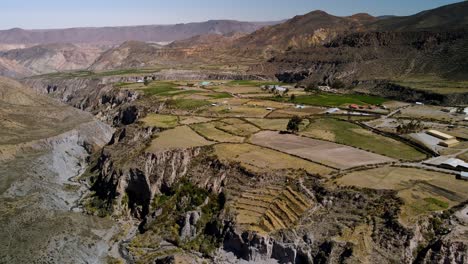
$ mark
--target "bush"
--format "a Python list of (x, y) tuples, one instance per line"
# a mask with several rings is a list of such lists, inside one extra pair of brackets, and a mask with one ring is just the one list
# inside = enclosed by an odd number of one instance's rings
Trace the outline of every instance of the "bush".
[(287, 131), (289, 131), (293, 133), (295, 133), (299, 131), (299, 127), (303, 119), (296, 115), (291, 118), (287, 125)]

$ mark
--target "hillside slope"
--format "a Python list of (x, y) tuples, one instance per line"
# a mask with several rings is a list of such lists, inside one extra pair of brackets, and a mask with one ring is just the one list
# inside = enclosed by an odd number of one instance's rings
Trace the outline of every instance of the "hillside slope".
[(49, 44), (47, 45), (39, 45), (28, 48), (11, 50), (4, 52), (0, 52), (0, 56), (9, 60), (14, 61), (30, 71), (34, 74), (41, 74), (59, 71), (75, 70), (82, 69), (89, 67), (103, 51), (103, 48), (96, 46), (79, 46), (71, 44)]

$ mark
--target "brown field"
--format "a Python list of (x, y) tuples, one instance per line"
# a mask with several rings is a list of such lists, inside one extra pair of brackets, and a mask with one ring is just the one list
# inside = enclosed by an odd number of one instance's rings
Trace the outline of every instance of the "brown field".
[[(260, 118), (249, 118), (246, 120), (265, 130), (272, 130), (283, 131), (287, 129), (287, 125), (290, 119), (280, 119)], [(303, 120), (300, 126), (300, 131), (302, 131), (305, 127), (309, 125), (310, 121), (307, 119), (303, 119)]]
[(435, 211), (440, 211), (456, 205), (468, 199), (468, 182), (464, 181), (458, 180), (452, 175), (437, 172), (427, 171), (422, 169), (390, 167), (354, 172), (346, 175), (338, 180), (338, 184), (342, 185), (376, 189), (388, 189), (398, 191), (398, 196), (402, 198), (405, 204), (400, 215), (401, 220), (405, 223), (412, 222), (417, 216)]
[(273, 150), (249, 144), (219, 144), (215, 146), (215, 152), (221, 160), (240, 162), (244, 167), (255, 172), (267, 172), (272, 170), (289, 169), (303, 169), (309, 173), (319, 175), (326, 175), (332, 172), (333, 169), (305, 160), (286, 154)]
[(441, 111), (442, 107), (438, 106), (422, 105), (413, 106), (401, 110), (401, 114), (397, 114), (396, 117), (410, 118), (421, 119), (431, 119), (433, 120), (450, 122), (455, 121), (461, 121), (463, 118), (463, 116), (457, 116)]
[(324, 110), (323, 108), (315, 107), (309, 107), (302, 109), (297, 109), (293, 107), (288, 108), (280, 109), (279, 109), (267, 116), (270, 118), (287, 118), (291, 117), (295, 115), (302, 117), (305, 117), (310, 115), (319, 114), (323, 112)]
[(383, 163), (394, 161), (394, 160), (383, 156), (365, 151), (355, 148), (319, 140), (287, 134), (281, 134), (277, 132), (269, 131), (263, 131), (252, 136), (250, 140), (253, 144), (270, 148), (316, 162), (339, 169), (346, 169), (359, 166)]
[(252, 100), (248, 102), (244, 105), (252, 106), (265, 107), (269, 107), (277, 109), (288, 108), (289, 108), (294, 105), (286, 103), (272, 101), (258, 100)]
[(249, 106), (237, 105), (223, 105), (219, 106), (212, 106), (204, 109), (203, 114), (214, 117), (264, 117), (271, 112), (265, 109), (265, 108)]
[(260, 87), (246, 86), (223, 86), (216, 88), (216, 92), (226, 92), (234, 94), (247, 94), (264, 93), (264, 92)]
[(181, 116), (180, 115), (179, 120), (180, 118), (179, 123), (183, 125), (189, 125), (198, 123), (202, 123), (209, 122), (213, 120), (212, 118), (209, 118), (197, 116)]
[(186, 126), (180, 126), (173, 129), (167, 130), (160, 133), (157, 138), (153, 139), (150, 146), (147, 150), (149, 152), (156, 153), (163, 152), (169, 150), (181, 148), (182, 149), (207, 145), (214, 144), (214, 142), (209, 141), (204, 138), (193, 131), (190, 127)]

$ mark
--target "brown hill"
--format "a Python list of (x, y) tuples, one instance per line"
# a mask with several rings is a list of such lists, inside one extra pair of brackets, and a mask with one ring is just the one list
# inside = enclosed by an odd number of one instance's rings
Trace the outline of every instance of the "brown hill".
[(424, 11), (414, 15), (402, 17), (391, 17), (377, 21), (369, 26), (371, 30), (382, 31), (447, 31), (464, 29), (468, 28), (468, 1), (463, 1), (461, 2), (444, 6), (430, 10)]
[(244, 50), (258, 50), (274, 52), (289, 49), (304, 48), (323, 44), (346, 32), (359, 31), (364, 29), (364, 25), (370, 21), (375, 21), (375, 18), (367, 14), (359, 14), (349, 17), (339, 17), (328, 14), (322, 11), (314, 11), (301, 16), (297, 16), (281, 24), (263, 28), (255, 32), (236, 41), (233, 48)]
[(104, 50), (104, 47), (92, 46), (85, 45), (79, 46), (71, 44), (49, 44), (45, 45), (39, 45), (28, 48), (20, 49), (16, 49), (0, 52), (0, 58), (12, 62), (20, 67), (8, 67), (12, 72), (16, 72), (19, 74), (3, 74), (8, 76), (25, 75), (51, 73), (51, 72), (84, 69), (90, 66)]
[(95, 62), (88, 69), (95, 70), (106, 70), (124, 68), (140, 68), (159, 63), (158, 61), (157, 51), (163, 47), (159, 45), (152, 43), (148, 43), (136, 41), (127, 41), (117, 47), (111, 49), (105, 52), (95, 60)]

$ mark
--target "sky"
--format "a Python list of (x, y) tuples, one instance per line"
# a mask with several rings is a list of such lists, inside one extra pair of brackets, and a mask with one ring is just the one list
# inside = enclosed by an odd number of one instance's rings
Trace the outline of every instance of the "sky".
[(285, 19), (319, 9), (334, 15), (343, 16), (364, 12), (377, 16), (384, 15), (410, 15), (425, 10), (460, 1), (440, 0), (189, 0), (50, 0), (0, 0), (0, 29), (6, 29), (18, 27), (26, 29), (36, 29), (82, 27), (115, 26), (157, 24), (169, 24), (206, 21), (212, 19), (231, 19), (245, 21), (273, 21)]

